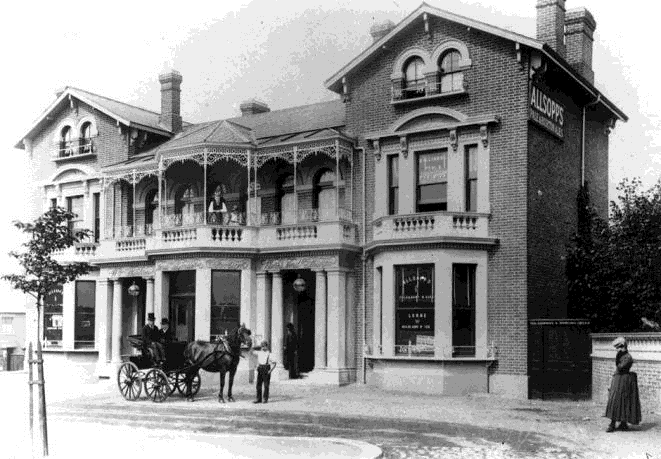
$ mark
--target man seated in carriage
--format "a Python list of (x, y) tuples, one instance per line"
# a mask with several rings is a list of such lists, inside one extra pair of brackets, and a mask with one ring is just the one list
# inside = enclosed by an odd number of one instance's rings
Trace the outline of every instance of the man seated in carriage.
[(161, 334), (159, 329), (155, 325), (155, 317), (153, 313), (148, 313), (147, 322), (142, 331), (142, 339), (143, 349), (152, 352), (154, 363), (159, 364), (163, 362), (165, 358), (163, 344), (160, 342), (161, 338)]

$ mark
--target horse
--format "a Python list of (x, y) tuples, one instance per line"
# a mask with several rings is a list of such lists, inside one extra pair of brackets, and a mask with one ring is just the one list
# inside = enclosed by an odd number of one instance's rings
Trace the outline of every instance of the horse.
[(241, 355), (241, 346), (245, 343), (250, 349), (252, 346), (251, 331), (243, 324), (231, 332), (226, 338), (213, 343), (197, 340), (188, 344), (184, 351), (184, 356), (187, 366), (185, 373), (186, 395), (188, 401), (193, 401), (192, 388), (192, 382), (195, 374), (201, 369), (211, 372), (220, 372), (220, 390), (218, 397), (219, 403), (225, 403), (223, 396), (225, 381), (225, 375), (229, 370), (228, 401), (233, 403), (232, 391), (233, 383)]

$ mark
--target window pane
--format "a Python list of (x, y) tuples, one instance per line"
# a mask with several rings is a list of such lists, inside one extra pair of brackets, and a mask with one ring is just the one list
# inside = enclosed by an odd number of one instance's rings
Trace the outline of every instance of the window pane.
[(439, 183), (447, 181), (447, 150), (442, 151), (418, 154), (418, 185), (422, 185), (435, 183)]
[(240, 324), (241, 286), (241, 271), (212, 271), (211, 302), (211, 312), (210, 335), (214, 338), (230, 332)]
[(475, 302), (475, 265), (468, 265), (454, 264), (453, 269), (453, 329), (452, 334), (453, 356), (475, 356), (475, 311), (476, 307)]
[(388, 172), (389, 192), (388, 205), (389, 211), (389, 215), (393, 215), (398, 213), (398, 155), (392, 155), (388, 157)]
[(447, 203), (447, 183), (440, 183), (442, 184), (427, 185), (419, 187), (419, 204), (438, 203)]
[(100, 193), (93, 193), (94, 209), (94, 242), (98, 243), (100, 239)]
[(466, 196), (466, 211), (477, 211), (477, 146), (472, 145), (465, 148), (465, 178), (466, 184), (465, 188)]
[(395, 266), (396, 288), (396, 354), (433, 355), (434, 351), (434, 265)]
[(441, 72), (444, 74), (455, 72), (459, 70), (460, 55), (458, 51), (451, 51), (446, 53), (443, 58), (441, 64)]
[(76, 281), (75, 325), (74, 330), (74, 339), (77, 345), (93, 347), (95, 338), (94, 334), (95, 316), (95, 299), (96, 283), (93, 281)]
[(62, 305), (63, 299), (61, 286), (59, 286), (44, 297), (44, 323), (43, 327), (45, 344), (49, 346), (61, 346), (63, 323), (63, 312)]

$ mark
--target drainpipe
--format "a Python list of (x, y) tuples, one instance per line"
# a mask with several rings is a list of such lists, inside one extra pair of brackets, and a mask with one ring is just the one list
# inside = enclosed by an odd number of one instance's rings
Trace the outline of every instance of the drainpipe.
[(366, 258), (365, 254), (366, 236), (366, 224), (367, 220), (366, 205), (366, 183), (365, 179), (366, 173), (366, 156), (364, 147), (357, 147), (356, 150), (359, 150), (362, 154), (362, 218), (362, 222), (363, 226), (362, 231), (362, 254), (361, 258), (362, 264), (362, 292), (363, 316), (363, 384), (366, 384), (366, 368), (365, 347), (367, 339), (366, 321), (367, 317), (366, 294)]
[(601, 94), (599, 93), (594, 101), (590, 102), (583, 106), (582, 115), (582, 128), (581, 151), (581, 186), (584, 187), (585, 185), (585, 161), (586, 139), (586, 109), (593, 106), (597, 105), (601, 99)]

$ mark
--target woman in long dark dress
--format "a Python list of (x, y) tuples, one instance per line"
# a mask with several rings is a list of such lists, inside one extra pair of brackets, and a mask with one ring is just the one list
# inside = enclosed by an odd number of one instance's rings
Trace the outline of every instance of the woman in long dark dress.
[(627, 349), (627, 342), (622, 336), (613, 341), (613, 345), (618, 351), (616, 357), (616, 371), (613, 376), (605, 416), (612, 420), (606, 432), (613, 432), (616, 428), (616, 422), (620, 422), (618, 430), (628, 430), (628, 424), (639, 424), (642, 418), (636, 373), (630, 371), (633, 360)]

